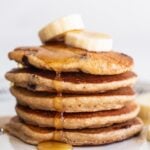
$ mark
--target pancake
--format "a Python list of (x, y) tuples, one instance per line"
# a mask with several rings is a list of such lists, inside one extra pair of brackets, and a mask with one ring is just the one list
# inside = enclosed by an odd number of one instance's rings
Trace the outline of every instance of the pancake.
[[(109, 91), (104, 93), (98, 94), (91, 94), (83, 95), (75, 94), (77, 95), (71, 94), (63, 94), (60, 98), (57, 94), (45, 92), (33, 92), (28, 90), (24, 88), (12, 86), (10, 89), (11, 93), (15, 96), (18, 103), (22, 105), (27, 106), (33, 109), (48, 110), (54, 111), (71, 112), (92, 112), (105, 110), (118, 109), (124, 107), (126, 103), (130, 102), (130, 101), (134, 100), (135, 96), (135, 94), (132, 88), (130, 87), (121, 88), (117, 90)], [(56, 107), (56, 103), (59, 103), (60, 107)]]
[(9, 53), (9, 57), (11, 60), (15, 60), (15, 61), (24, 65), (30, 66), (31, 65), (41, 69), (52, 70), (59, 72), (69, 72), (80, 71), (91, 74), (100, 75), (111, 75), (123, 73), (129, 71), (131, 71), (133, 66), (133, 62), (132, 58), (122, 53), (114, 52), (115, 51), (105, 52), (91, 52), (67, 46), (62, 43), (49, 43), (48, 45), (44, 45), (35, 47), (20, 47)]
[(71, 130), (57, 130), (46, 128), (42, 128), (29, 125), (23, 123), (16, 117), (14, 117), (6, 127), (9, 133), (17, 137), (23, 141), (30, 144), (36, 145), (41, 142), (54, 140), (64, 142), (73, 145), (77, 146), (86, 145), (99, 145), (117, 142), (120, 141), (127, 139), (137, 134), (142, 130), (143, 124), (141, 120), (142, 119), (136, 118), (135, 119), (125, 122), (126, 123), (115, 124), (111, 126), (102, 128), (94, 129)]
[(19, 117), (27, 123), (38, 126), (43, 127), (54, 127), (58, 129), (64, 128), (65, 129), (72, 129), (91, 128), (97, 128), (111, 125), (115, 123), (119, 123), (124, 122), (131, 119), (135, 118), (139, 112), (140, 107), (139, 106), (139, 105), (134, 102), (129, 102), (131, 103), (126, 104), (126, 106), (120, 109), (116, 110), (111, 110), (94, 112), (66, 113), (62, 113), (51, 111), (34, 110), (24, 106), (18, 105), (16, 107), (16, 111)]
[(59, 91), (69, 93), (98, 93), (103, 92), (108, 90), (112, 90), (132, 85), (136, 82), (137, 77), (135, 73), (131, 72), (127, 72), (122, 74), (116, 75), (95, 75), (87, 74), (80, 72), (72, 72), (74, 73), (69, 72), (65, 73), (61, 73), (61, 78), (59, 79), (56, 78), (56, 73), (51, 71), (46, 71), (33, 68), (25, 68), (21, 69), (14, 69), (6, 74), (6, 78), (10, 81), (15, 83), (15, 85), (26, 88), (33, 91), (43, 91), (56, 92), (59, 86)]

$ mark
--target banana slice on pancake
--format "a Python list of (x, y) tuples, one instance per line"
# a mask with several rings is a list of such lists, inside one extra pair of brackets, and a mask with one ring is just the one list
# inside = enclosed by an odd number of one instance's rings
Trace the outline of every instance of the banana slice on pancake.
[(79, 48), (84, 49), (91, 51), (108, 51), (112, 50), (112, 37), (110, 35), (103, 33), (93, 32), (81, 30), (79, 31), (75, 31), (66, 33), (65, 39), (65, 43), (68, 45)]
[(42, 42), (44, 42), (44, 43), (55, 39), (59, 39), (59, 40), (63, 37), (66, 32), (74, 30), (79, 30), (84, 28), (84, 25), (82, 19), (80, 15), (74, 14), (75, 15), (71, 15), (63, 17), (49, 24), (43, 28), (39, 31), (39, 36)]

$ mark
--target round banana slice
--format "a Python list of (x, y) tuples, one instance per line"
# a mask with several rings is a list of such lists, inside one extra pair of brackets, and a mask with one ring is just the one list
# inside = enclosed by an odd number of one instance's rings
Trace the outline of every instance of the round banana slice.
[(68, 45), (79, 48), (85, 49), (91, 51), (108, 51), (112, 50), (112, 37), (110, 35), (103, 33), (91, 32), (83, 30), (81, 31), (74, 31), (66, 33), (65, 39), (65, 43)]
[(150, 93), (144, 93), (146, 94), (142, 94), (137, 97), (137, 101), (138, 101), (141, 107), (141, 109), (139, 115), (144, 122), (146, 124), (150, 124)]
[(39, 31), (39, 36), (42, 42), (47, 42), (55, 39), (59, 40), (63, 38), (64, 34), (69, 31), (75, 30), (79, 30), (84, 28), (84, 25), (82, 19), (80, 15), (74, 14), (75, 15), (71, 15), (63, 17), (49, 24)]

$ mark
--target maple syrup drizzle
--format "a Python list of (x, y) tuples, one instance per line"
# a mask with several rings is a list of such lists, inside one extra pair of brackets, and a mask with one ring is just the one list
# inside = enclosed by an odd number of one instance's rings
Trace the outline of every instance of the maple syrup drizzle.
[(53, 140), (56, 141), (62, 141), (63, 137), (63, 131), (61, 130), (55, 130), (54, 133)]
[[(67, 53), (67, 59), (66, 57), (66, 53), (63, 52), (65, 51), (57, 52), (52, 50), (50, 51), (46, 50), (42, 48), (41, 48), (36, 55), (38, 57), (44, 61), (47, 65), (52, 63), (56, 66), (52, 69), (56, 72), (56, 76), (53, 81), (53, 86), (57, 93), (56, 97), (53, 100), (54, 109), (56, 110), (56, 114), (54, 118), (54, 126), (55, 130), (53, 134), (52, 140), (57, 141), (63, 141), (64, 137), (63, 133), (64, 117), (64, 110), (62, 100), (62, 89), (59, 81), (61, 80), (61, 74), (60, 70), (56, 70), (55, 67), (57, 68), (63, 68), (61, 67), (57, 67), (64, 64), (63, 62), (70, 58), (70, 52)], [(72, 146), (64, 143), (50, 141), (48, 142), (43, 142), (38, 145), (38, 150), (45, 150), (49, 149), (54, 150), (58, 149), (63, 150), (71, 150), (72, 148)], [(60, 62), (57, 64), (55, 64), (56, 59), (58, 61)], [(72, 56), (74, 54), (73, 52)], [(62, 130), (57, 130), (60, 129)], [(60, 57), (61, 55), (61, 59)]]
[[(55, 97), (53, 101), (55, 110), (57, 111), (55, 116), (54, 119), (54, 125), (55, 129), (61, 129), (63, 128), (64, 118), (63, 114), (63, 110), (62, 97), (61, 99), (62, 95), (62, 91), (61, 86), (59, 81), (61, 80), (61, 73), (58, 71), (56, 71), (56, 76), (53, 82), (53, 85), (55, 89), (57, 92), (56, 99)], [(55, 134), (54, 132), (54, 136), (55, 138)], [(56, 132), (57, 134), (57, 131)]]
[(57, 95), (54, 99), (54, 106), (55, 110), (59, 112), (63, 112), (62, 98), (62, 93), (57, 93)]
[(60, 112), (56, 113), (55, 117), (54, 118), (54, 125), (55, 129), (63, 129), (63, 125), (64, 119), (63, 112), (58, 113)]
[(56, 76), (54, 80), (53, 81), (53, 85), (57, 93), (56, 97), (54, 99), (54, 106), (55, 110), (59, 112), (63, 112), (63, 108), (62, 99), (61, 100), (62, 96), (62, 89), (59, 81), (61, 80), (61, 73), (57, 71), (56, 74)]
[(49, 141), (45, 142), (39, 143), (37, 148), (39, 149), (37, 150), (72, 150), (72, 146), (68, 144), (59, 142), (52, 141)]

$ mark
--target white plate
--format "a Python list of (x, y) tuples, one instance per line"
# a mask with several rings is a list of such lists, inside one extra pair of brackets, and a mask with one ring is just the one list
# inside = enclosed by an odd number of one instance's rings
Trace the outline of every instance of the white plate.
[[(147, 142), (146, 137), (146, 128), (145, 128), (142, 133), (138, 136), (131, 138), (131, 139), (116, 143), (103, 146), (85, 147), (75, 147), (74, 150), (150, 150), (150, 142)], [(9, 85), (5, 82), (0, 85), (6, 85), (4, 89), (3, 87), (4, 94), (2, 94), (1, 89), (0, 87), (0, 126), (9, 120), (9, 117), (15, 115), (14, 107), (15, 105), (15, 99), (9, 94), (8, 89), (7, 91)], [(26, 144), (22, 142), (16, 138), (6, 134), (2, 134), (4, 135), (0, 135), (0, 150), (36, 150), (36, 147)]]

